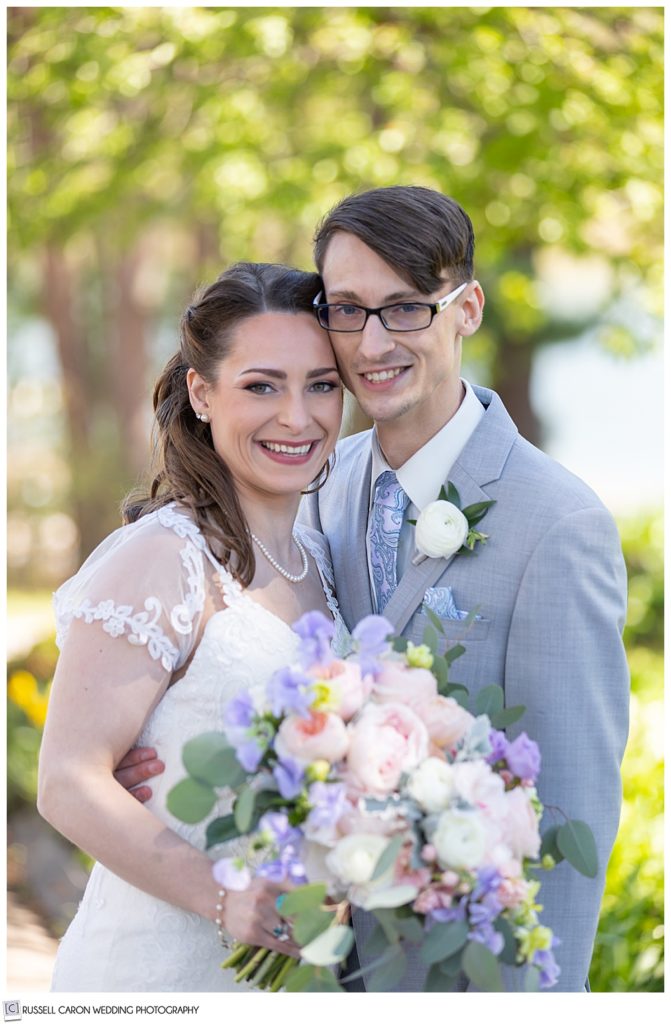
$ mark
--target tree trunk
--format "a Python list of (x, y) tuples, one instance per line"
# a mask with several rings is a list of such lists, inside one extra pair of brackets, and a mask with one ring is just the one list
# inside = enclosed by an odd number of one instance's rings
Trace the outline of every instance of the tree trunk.
[(147, 469), (149, 451), (148, 411), (149, 407), (147, 371), (148, 366), (147, 347), (147, 334), (150, 316), (148, 305), (143, 299), (138, 286), (138, 276), (143, 260), (143, 247), (139, 244), (127, 254), (121, 256), (116, 266), (115, 281), (116, 293), (109, 333), (114, 340), (108, 351), (114, 410), (118, 424), (121, 464), (129, 479), (134, 480)]
[(531, 405), (530, 396), (530, 383), (534, 352), (534, 347), (530, 344), (516, 344), (505, 336), (500, 336), (493, 376), (492, 387), (498, 393), (522, 436), (533, 444), (540, 446), (542, 441), (540, 422)]

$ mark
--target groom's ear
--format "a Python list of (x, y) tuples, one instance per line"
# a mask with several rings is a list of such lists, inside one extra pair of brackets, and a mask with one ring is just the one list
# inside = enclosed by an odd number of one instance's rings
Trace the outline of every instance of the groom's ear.
[(460, 305), (461, 313), (461, 322), (458, 327), (458, 334), (462, 336), (470, 336), (476, 332), (480, 326), (483, 318), (483, 312), (485, 301), (484, 293), (478, 281), (472, 281), (466, 291), (466, 297)]

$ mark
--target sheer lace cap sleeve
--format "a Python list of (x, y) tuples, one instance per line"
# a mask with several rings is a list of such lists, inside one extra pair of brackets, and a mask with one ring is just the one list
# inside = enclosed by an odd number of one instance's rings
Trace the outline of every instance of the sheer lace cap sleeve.
[(106, 538), (84, 563), (78, 573), (61, 586), (54, 596), (58, 647), (62, 648), (73, 620), (79, 620), (133, 645), (146, 647), (149, 656), (161, 664), (166, 671), (173, 672), (185, 663), (194, 647), (205, 603), (205, 560), (208, 554), (204, 539), (191, 519), (173, 506), (167, 506), (133, 523), (122, 527)]

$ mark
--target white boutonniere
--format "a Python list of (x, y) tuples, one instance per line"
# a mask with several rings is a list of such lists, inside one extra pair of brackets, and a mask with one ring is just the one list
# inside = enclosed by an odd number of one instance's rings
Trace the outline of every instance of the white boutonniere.
[(448, 481), (448, 488), (441, 487), (439, 498), (425, 507), (421, 512), (418, 519), (408, 521), (415, 525), (415, 544), (417, 551), (412, 563), (417, 564), (426, 557), (435, 558), (448, 558), (462, 551), (473, 552), (476, 544), (486, 542), (488, 535), (473, 529), (496, 501), (492, 500), (473, 504), (462, 509), (459, 493), (454, 485)]

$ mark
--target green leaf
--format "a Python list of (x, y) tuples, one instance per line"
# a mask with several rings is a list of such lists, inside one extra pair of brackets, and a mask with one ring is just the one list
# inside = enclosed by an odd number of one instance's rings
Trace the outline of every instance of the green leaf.
[(448, 685), (448, 667), (446, 659), (441, 655), (435, 654), (431, 669), (436, 679), (438, 687), (438, 692), (442, 694), (442, 689)]
[(400, 944), (396, 949), (395, 955), (387, 961), (376, 968), (370, 976), (366, 975), (365, 986), (367, 992), (379, 992), (388, 991), (396, 986), (405, 971), (407, 958)]
[(301, 949), (301, 957), (309, 963), (321, 966), (326, 966), (338, 963), (346, 958), (354, 944), (354, 934), (351, 927), (344, 925), (334, 925), (323, 932)]
[(454, 645), (446, 651), (445, 656), (448, 666), (450, 666), (454, 661), (465, 653), (466, 648), (461, 644)]
[(540, 859), (549, 853), (554, 859), (558, 863), (564, 860), (564, 856), (559, 848), (557, 844), (557, 835), (559, 831), (559, 826), (555, 825), (549, 828), (543, 833), (540, 850)]
[(450, 697), (463, 707), (468, 710), (469, 696), (469, 692), (467, 688), (460, 684), (450, 684), (445, 688), (444, 695)]
[(444, 960), (439, 962), (437, 966), (438, 966), (442, 973), (452, 976), (457, 975), (461, 970), (462, 949), (456, 952), (456, 953)]
[(194, 778), (187, 778), (175, 785), (169, 792), (167, 798), (167, 808), (178, 819), (187, 823), (192, 824), (199, 822), (209, 814), (216, 802), (216, 794), (211, 786)]
[(448, 481), (446, 500), (451, 503), (457, 506), (457, 508), (461, 509), (461, 501), (459, 493), (454, 484)]
[(221, 733), (210, 732), (191, 739), (183, 746), (182, 759), (185, 767), (189, 774), (200, 781), (208, 783), (213, 786), (229, 786), (233, 789), (246, 778), (246, 773), (236, 758), (235, 752)]
[(502, 712), (504, 705), (504, 692), (501, 686), (495, 685), (490, 685), (481, 690), (477, 695), (475, 701), (475, 711), (477, 715), (481, 715), (486, 714), (490, 716)]
[(524, 984), (524, 992), (540, 992), (540, 970), (534, 966), (528, 966), (525, 973)]
[(372, 890), (361, 904), (363, 909), (368, 910), (372, 910), (380, 908), (396, 908), (401, 907), (416, 897), (418, 891), (416, 886), (407, 884), (399, 884), (397, 885)]
[(287, 975), (284, 986), (285, 991), (290, 992), (295, 992), (308, 991), (307, 987), (314, 979), (316, 975), (317, 969), (311, 965), (305, 964), (295, 968)]
[(424, 630), (422, 641), (430, 650), (434, 655), (437, 652), (439, 639), (438, 634), (432, 625), (427, 625)]
[(280, 897), (279, 911), (284, 918), (321, 905), (325, 900), (327, 886), (323, 883), (316, 883), (297, 887)]
[(517, 942), (510, 924), (504, 917), (499, 917), (494, 923), (494, 927), (502, 936), (504, 940), (504, 945), (502, 950), (498, 955), (503, 962), (510, 965), (516, 965)]
[(391, 839), (388, 843), (380, 855), (377, 861), (370, 880), (374, 881), (383, 876), (394, 863), (399, 852), (406, 838), (402, 835), (398, 835)]
[(244, 786), (240, 792), (233, 808), (235, 823), (241, 834), (248, 833), (252, 825), (256, 796), (254, 790), (249, 786)]
[(394, 910), (381, 908), (373, 911), (373, 916), (375, 917), (387, 938), (388, 942), (394, 944), (398, 941), (400, 934), (398, 927), (397, 917)]
[(412, 519), (408, 518), (406, 521), (410, 524), (414, 526), (416, 525), (417, 521), (416, 519)]
[(421, 943), (424, 936), (424, 929), (419, 919), (414, 915), (407, 917), (397, 916), (397, 925), (399, 932), (404, 940), (414, 943)]
[(440, 964), (433, 964), (429, 970), (426, 979), (424, 989), (425, 992), (448, 992), (455, 991), (457, 983), (457, 974), (450, 975), (443, 972), (440, 968)]
[(364, 946), (364, 950), (366, 957), (374, 958), (379, 956), (389, 949), (389, 941), (379, 923), (376, 923), (372, 932), (365, 942)]
[(466, 947), (462, 959), (463, 970), (477, 989), (483, 992), (503, 992), (504, 988), (500, 965), (495, 955), (482, 944), (471, 941)]
[(466, 944), (469, 928), (465, 922), (452, 922), (448, 923), (436, 923), (426, 935), (420, 951), (420, 960), (427, 965), (437, 963), (451, 956)]
[(463, 621), (463, 625), (467, 630), (471, 626), (476, 619), (480, 609), (480, 605), (478, 603), (474, 608), (470, 610)]
[(303, 991), (310, 992), (345, 992), (345, 990), (339, 983), (333, 972), (323, 967), (316, 968), (314, 976)]
[(525, 714), (526, 707), (522, 705), (517, 705), (504, 709), (489, 716), (493, 728), (498, 729), (503, 729), (517, 721)]
[(448, 501), (448, 494), (444, 486), (445, 485), (441, 485), (440, 492), (439, 490), (438, 500)]
[[(345, 977), (340, 979), (343, 983), (359, 978), (372, 971), (379, 966), (386, 963), (396, 955), (397, 944), (387, 944), (385, 939), (384, 951), (371, 962), (367, 963), (365, 967), (361, 967), (352, 973), (348, 973)], [(367, 957), (369, 954), (368, 943), (366, 943), (365, 948)]]
[(407, 641), (404, 637), (400, 636), (394, 638), (392, 642), (392, 649), (397, 652), (401, 653), (405, 653), (407, 648)]
[(333, 923), (335, 913), (315, 908), (308, 908), (297, 915), (294, 920), (292, 928), (293, 937), (298, 945), (302, 946), (309, 943), (324, 931)]
[(477, 524), (486, 514), (488, 510), (497, 501), (493, 500), (489, 500), (472, 504), (463, 509), (462, 512), (471, 527)]
[(425, 607), (424, 610), (428, 618), (435, 628), (439, 633), (444, 635), (444, 628), (443, 624), (441, 620), (431, 608)]
[(558, 828), (556, 840), (560, 851), (569, 862), (581, 873), (590, 878), (596, 877), (598, 870), (598, 855), (593, 835), (588, 825), (580, 820), (570, 820)]
[(235, 838), (239, 837), (240, 833), (235, 823), (234, 815), (230, 814), (215, 819), (207, 826), (206, 835), (206, 847), (209, 848), (223, 843)]

